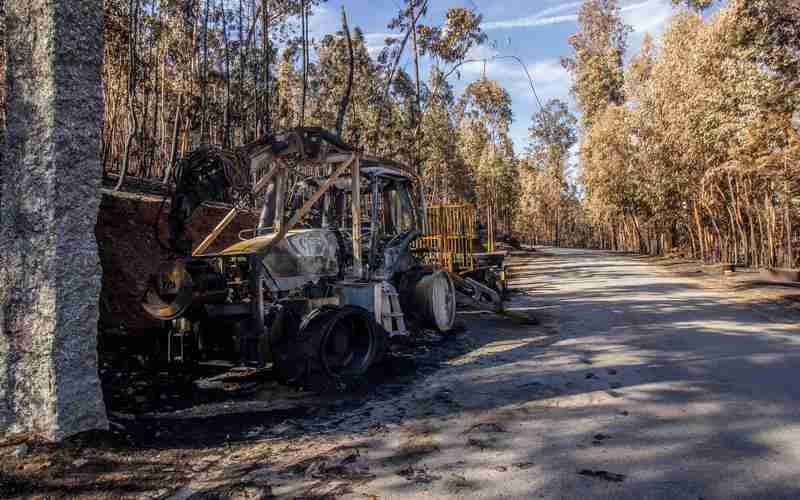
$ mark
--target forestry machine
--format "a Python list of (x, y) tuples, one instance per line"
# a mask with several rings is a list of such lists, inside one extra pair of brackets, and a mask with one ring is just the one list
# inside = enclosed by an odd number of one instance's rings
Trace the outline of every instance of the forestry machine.
[[(143, 302), (144, 310), (167, 325), (156, 341), (162, 362), (184, 364), (223, 359), (235, 364), (263, 367), (271, 363), (278, 380), (315, 390), (349, 385), (359, 380), (384, 352), (389, 338), (409, 335), (409, 329), (431, 328), (445, 333), (453, 328), (456, 311), (456, 288), (452, 274), (421, 262), (411, 244), (421, 236), (423, 210), (417, 177), (402, 164), (371, 157), (342, 142), (337, 136), (319, 128), (300, 128), (231, 151), (205, 147), (182, 158), (172, 175), (175, 182), (168, 219), (169, 247), (180, 258), (164, 264), (150, 280)], [(234, 200), (234, 207), (205, 240), (195, 247), (185, 239), (185, 227), (194, 210), (206, 201)], [(239, 234), (241, 241), (215, 254), (206, 251), (241, 210), (260, 205), (258, 226)], [(489, 287), (484, 287), (489, 303), (498, 299)], [(468, 292), (475, 298), (475, 283)]]

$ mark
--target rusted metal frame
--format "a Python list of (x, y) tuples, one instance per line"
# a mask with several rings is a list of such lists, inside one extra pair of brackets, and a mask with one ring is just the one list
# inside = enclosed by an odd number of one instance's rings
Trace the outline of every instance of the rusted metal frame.
[[(276, 200), (270, 198), (277, 196), (278, 184), (276, 181), (271, 193), (269, 189), (270, 185), (282, 171), (286, 169), (285, 163), (281, 159), (275, 158), (273, 161), (274, 165), (264, 177), (258, 181), (254, 181), (253, 194), (257, 196), (263, 189), (264, 193), (262, 208), (259, 218), (256, 235), (260, 235), (260, 231), (268, 224), (273, 225), (277, 214), (277, 207), (271, 214), (272, 220), (267, 220), (270, 213), (271, 206), (271, 202)], [(258, 160), (254, 159), (252, 169), (256, 171), (255, 162)]]
[(322, 228), (330, 228), (333, 223), (334, 218), (331, 215), (331, 208), (333, 203), (331, 197), (331, 192), (326, 192), (323, 198), (322, 223)]
[(396, 223), (400, 222), (403, 213), (409, 214), (412, 218), (412, 224), (417, 231), (422, 235), (426, 234), (424, 227), (424, 220), (419, 220), (416, 213), (414, 213), (414, 208), (409, 191), (409, 189), (413, 189), (413, 185), (403, 184), (404, 189), (399, 189), (397, 190), (399, 201), (399, 205), (397, 208), (398, 212), (395, 221)]
[(275, 159), (274, 162), (276, 165), (261, 179), (254, 184), (253, 189), (253, 194), (257, 194), (267, 187), (281, 170), (285, 170), (287, 168), (285, 164), (282, 159)]
[[(248, 257), (249, 263), (249, 285), (250, 291), (251, 325), (244, 333), (241, 339), (242, 362), (249, 365), (263, 366), (264, 361), (260, 347), (262, 339), (269, 334), (264, 323), (264, 305), (263, 288), (264, 284), (262, 262), (259, 255), (253, 254)], [(265, 344), (270, 345), (268, 337)]]
[(281, 169), (275, 179), (275, 191), (276, 195), (275, 202), (275, 215), (273, 223), (273, 229), (277, 232), (281, 231), (285, 225), (286, 207), (286, 183), (289, 170)]
[(275, 157), (271, 144), (265, 144), (254, 147), (251, 152), (249, 146), (243, 146), (237, 150), (240, 151), (251, 159), (251, 167), (255, 166), (259, 162), (264, 159), (274, 159)]
[[(238, 207), (233, 207), (221, 221), (203, 241), (198, 246), (192, 253), (193, 257), (199, 255), (207, 250), (235, 218), (241, 211)], [(277, 158), (277, 163), (264, 178), (259, 181), (253, 188), (253, 193), (258, 194), (274, 178), (282, 171), (285, 170), (285, 163), (281, 160)]]
[[(471, 278), (464, 278), (455, 273), (450, 273), (451, 279), (453, 279), (456, 290), (457, 300), (482, 310), (498, 313), (503, 312), (504, 307), (502, 299), (497, 292), (485, 285)], [(487, 302), (484, 297), (489, 299)], [(470, 288), (472, 289), (470, 294)]]
[(259, 222), (259, 229), (262, 229), (267, 223), (271, 224), (277, 230), (286, 219), (285, 214), (286, 178), (290, 168), (282, 158), (274, 158), (275, 165), (264, 178), (257, 182), (253, 188), (253, 192), (257, 194), (268, 187), (274, 181), (275, 209), (271, 222), (266, 220), (266, 214), (269, 209), (270, 199), (270, 194), (268, 188), (264, 195), (264, 204)]
[(351, 153), (332, 153), (325, 156), (321, 163), (338, 163), (346, 161), (349, 161), (352, 155)]
[(391, 196), (391, 192), (387, 186), (382, 193), (384, 224), (386, 234), (392, 235), (396, 233), (399, 226), (397, 223), (396, 211)]
[(353, 165), (352, 174), (351, 205), (352, 225), (353, 269), (357, 279), (363, 278), (363, 260), (361, 244), (361, 159), (359, 155)]
[[(285, 211), (286, 198), (288, 187), (286, 184), (290, 173), (293, 173), (301, 177), (308, 177), (308, 173), (297, 169), (302, 167), (293, 168), (282, 158), (276, 158), (275, 161), (281, 167), (275, 180), (276, 200), (275, 221), (273, 225), (276, 232), (280, 231), (282, 225), (285, 225), (286, 209)], [(353, 153), (346, 155), (329, 155), (324, 158), (321, 163), (328, 164), (344, 163), (352, 161)], [(308, 160), (303, 165), (320, 163), (318, 159)], [(265, 182), (263, 179), (256, 187), (261, 189), (270, 179)]]
[(268, 227), (272, 227), (274, 223), (275, 211), (270, 209), (273, 201), (274, 203), (275, 191), (275, 187), (273, 186), (271, 191), (268, 186), (263, 195), (262, 209), (261, 210), (255, 234), (257, 236), (261, 236), (261, 231)]
[[(354, 152), (348, 162), (341, 163), (333, 173), (304, 204), (292, 217), (286, 224), (281, 224), (276, 235), (265, 247), (261, 253), (263, 254), (268, 252), (277, 244), (284, 239), (287, 233), (292, 230), (303, 217), (310, 211), (313, 206), (333, 185), (336, 181), (347, 169), (357, 161), (357, 156)], [(285, 176), (281, 175), (279, 179)]]
[[(286, 226), (282, 231), (284, 234), (292, 229), (311, 209), (319, 200), (335, 183), (342, 174), (353, 164), (357, 156), (353, 154), (348, 162), (341, 163), (339, 167), (332, 174), (292, 217)], [(279, 236), (281, 235), (281, 231), (279, 231)]]
[(228, 212), (228, 213), (222, 220), (191, 254), (194, 256), (200, 255), (208, 249), (219, 236), (235, 218), (240, 212), (239, 208), (235, 207)]
[[(289, 167), (282, 158), (275, 158), (276, 164), (265, 177), (260, 180), (253, 188), (253, 192), (257, 193), (264, 189), (272, 180), (276, 178), (276, 229), (279, 234), (277, 241), (273, 240), (273, 245), (285, 236), (310, 209), (317, 200), (331, 188), (343, 171), (355, 161), (355, 155), (351, 154), (347, 162), (343, 162), (338, 169), (320, 188), (293, 217), (289, 223), (285, 225), (285, 182)], [(241, 211), (237, 208), (233, 208), (193, 252), (193, 256), (199, 255), (206, 251)]]
[(367, 265), (367, 281), (371, 280), (373, 271), (372, 267), (375, 260), (375, 255), (377, 243), (379, 223), (379, 212), (380, 180), (377, 176), (372, 179), (371, 190), (371, 206), (370, 243), (370, 248), (369, 257)]

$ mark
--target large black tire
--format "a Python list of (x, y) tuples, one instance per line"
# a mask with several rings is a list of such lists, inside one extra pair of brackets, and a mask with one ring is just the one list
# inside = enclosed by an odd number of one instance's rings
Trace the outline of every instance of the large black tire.
[(284, 335), (282, 339), (273, 346), (273, 357), (276, 376), (283, 383), (319, 392), (334, 389), (345, 389), (352, 388), (362, 382), (367, 371), (378, 360), (385, 349), (386, 339), (385, 331), (375, 324), (371, 315), (367, 310), (354, 306), (325, 306), (308, 314), (303, 320), (295, 334)]

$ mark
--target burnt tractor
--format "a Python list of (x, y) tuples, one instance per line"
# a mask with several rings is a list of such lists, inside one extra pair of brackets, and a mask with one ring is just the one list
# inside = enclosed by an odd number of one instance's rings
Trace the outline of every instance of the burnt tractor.
[[(205, 360), (225, 360), (234, 364), (261, 368), (271, 364), (276, 377), (283, 382), (316, 390), (353, 385), (383, 356), (391, 339), (409, 336), (411, 331), (426, 328), (446, 332), (454, 328), (457, 295), (452, 274), (424, 262), (412, 245), (421, 235), (424, 213), (416, 175), (402, 164), (365, 155), (322, 129), (302, 128), (230, 151), (211, 148), (199, 149), (181, 160), (172, 175), (176, 186), (170, 201), (168, 245), (179, 257), (163, 265), (157, 275), (152, 277), (143, 301), (144, 310), (167, 326), (156, 341), (161, 362), (189, 365)], [(205, 240), (195, 247), (183, 236), (190, 216), (202, 203), (216, 200), (234, 202), (234, 207)], [(207, 253), (208, 248), (240, 211), (260, 207), (258, 226), (239, 235), (241, 241), (217, 253)]]

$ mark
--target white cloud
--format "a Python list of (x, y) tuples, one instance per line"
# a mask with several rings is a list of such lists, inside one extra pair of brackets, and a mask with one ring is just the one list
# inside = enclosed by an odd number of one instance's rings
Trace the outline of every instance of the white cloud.
[[(574, 22), (578, 20), (577, 8), (584, 2), (573, 1), (547, 8), (532, 15), (506, 20), (483, 23), (481, 29), (488, 31), (500, 29), (527, 28)], [(664, 23), (663, 17), (666, 10), (671, 13), (672, 9), (665, 0), (648, 0), (623, 6), (621, 10), (624, 18), (636, 21), (634, 28), (637, 32), (649, 30), (648, 26), (657, 27)], [(562, 13), (574, 10), (575, 12), (564, 14)]]
[[(341, 18), (339, 12), (336, 10), (324, 5), (319, 5), (314, 11), (312, 16), (309, 19), (309, 37), (318, 41), (322, 39), (325, 35), (341, 31)], [(366, 47), (371, 57), (376, 57), (384, 46), (386, 38), (400, 38), (399, 35), (392, 33), (368, 33), (364, 35)], [(298, 26), (299, 28), (299, 20), (297, 20)]]
[(466, 57), (467, 60), (489, 59), (498, 56), (499, 52), (492, 46), (487, 44), (478, 45), (471, 48)]
[(664, 2), (661, 0), (646, 0), (641, 2), (635, 3), (621, 7), (620, 11), (624, 13), (637, 10), (642, 9), (646, 7), (651, 7), (655, 4), (662, 3)]
[(623, 20), (632, 27), (636, 35), (641, 36), (648, 32), (655, 36), (660, 35), (664, 30), (669, 20), (675, 11), (672, 5), (666, 0), (648, 0), (648, 1), (636, 4), (623, 8)]
[(534, 80), (542, 83), (546, 85), (557, 83), (569, 82), (570, 75), (557, 59), (549, 59), (534, 63), (528, 66), (529, 71)]
[(571, 2), (567, 2), (545, 9), (541, 11), (536, 15), (540, 16), (549, 16), (558, 13), (574, 9), (580, 6), (585, 2), (582, 1), (575, 1)]
[(583, 1), (572, 1), (559, 4), (542, 10), (537, 13), (532, 15), (508, 20), (483, 23), (481, 27), (484, 30), (506, 29), (530, 27), (542, 26), (577, 21), (577, 13), (554, 15), (573, 10), (582, 5)]
[[(486, 59), (486, 76), (497, 81), (508, 90), (514, 100), (515, 120), (511, 127), (510, 133), (518, 152), (522, 152), (528, 143), (527, 132), (531, 118), (539, 109), (524, 71), (515, 60), (496, 59), (505, 48), (499, 46), (499, 51), (488, 44), (472, 51), (467, 58), (480, 61), (465, 65), (462, 69), (462, 85), (481, 77), (484, 66), (481, 60)], [(645, 33), (650, 33), (654, 36), (661, 35), (675, 11), (669, 0), (621, 0), (623, 21), (632, 26), (634, 31), (629, 40), (629, 55), (637, 53)], [(527, 66), (535, 85), (538, 96), (543, 104), (554, 97), (566, 101), (573, 112), (577, 112), (575, 100), (570, 93), (571, 81), (570, 74), (560, 64), (556, 57), (528, 62)], [(576, 21), (581, 2), (565, 0), (548, 8), (538, 7), (543, 9), (531, 15), (486, 23), (482, 26), (484, 30), (529, 28)], [(505, 11), (524, 13), (525, 5), (518, 5), (518, 9)], [(502, 14), (502, 10), (494, 11), (496, 20)]]
[(537, 15), (503, 21), (483, 23), (480, 27), (485, 31), (489, 31), (499, 29), (504, 29), (521, 28), (543, 26), (577, 21), (577, 14), (543, 17)]
[(369, 33), (364, 35), (365, 44), (371, 57), (376, 57), (385, 46), (385, 42), (387, 38), (396, 39), (401, 39), (400, 35), (392, 33)]
[[(498, 52), (492, 49), (484, 47), (480, 47), (470, 53), (470, 59), (486, 59), (485, 64), (486, 77), (497, 81), (515, 95), (525, 96), (525, 100), (534, 101), (527, 75), (519, 62), (513, 59), (495, 58), (499, 56)], [(561, 97), (568, 92), (570, 81), (569, 73), (563, 68), (558, 60), (553, 58), (534, 62), (526, 65), (540, 98), (544, 101), (554, 97)], [(462, 67), (462, 75), (468, 80), (480, 78), (484, 70), (484, 61), (477, 61), (466, 64)]]
[[(472, 50), (467, 58), (477, 60), (486, 59), (486, 77), (497, 81), (513, 97), (514, 120), (509, 131), (517, 152), (523, 152), (528, 142), (527, 136), (531, 118), (540, 108), (531, 90), (530, 84), (524, 70), (515, 59), (492, 59), (501, 55), (498, 51), (488, 46), (481, 46)], [(544, 104), (551, 99), (557, 98), (566, 102), (574, 112), (575, 104), (570, 95), (571, 82), (569, 73), (564, 69), (557, 58), (549, 58), (527, 63), (527, 69), (530, 74), (540, 101)], [(463, 90), (464, 85), (481, 77), (485, 63), (479, 61), (466, 64), (461, 68), (462, 78), (459, 85)]]

